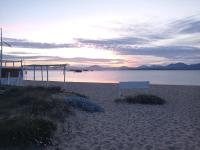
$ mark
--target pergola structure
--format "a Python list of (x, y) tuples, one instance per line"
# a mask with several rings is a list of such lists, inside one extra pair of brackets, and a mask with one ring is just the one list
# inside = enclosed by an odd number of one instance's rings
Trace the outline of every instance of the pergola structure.
[[(19, 67), (23, 67), (23, 61), (21, 60), (2, 60), (2, 68), (5, 67), (13, 67), (11, 68)], [(10, 64), (11, 64), (11, 65), (10, 66)], [(17, 64), (19, 65), (16, 65)]]
[(24, 70), (25, 70), (31, 67), (31, 70), (33, 70), (33, 79), (35, 82), (36, 78), (36, 69), (39, 68), (40, 68), (42, 81), (44, 81), (43, 71), (46, 70), (46, 77), (48, 83), (49, 80), (49, 68), (54, 67), (61, 67), (63, 68), (63, 72), (64, 76), (63, 79), (65, 83), (66, 81), (66, 66), (69, 64), (48, 64), (40, 65), (42, 64), (36, 65), (38, 64), (33, 64), (31, 65), (25, 65), (23, 66)]

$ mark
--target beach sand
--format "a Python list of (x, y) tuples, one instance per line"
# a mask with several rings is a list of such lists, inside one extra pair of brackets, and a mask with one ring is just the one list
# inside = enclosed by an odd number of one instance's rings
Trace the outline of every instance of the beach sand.
[[(157, 105), (147, 105), (135, 104), (115, 103), (114, 99), (118, 97), (118, 91), (117, 84), (82, 83), (70, 83), (64, 86), (66, 89), (81, 93), (89, 96), (91, 100), (104, 107), (105, 111), (104, 113), (91, 113), (75, 110), (75, 116), (70, 116), (67, 120), (62, 131), (58, 131), (55, 140), (55, 146), (47, 148), (50, 149), (73, 150), (200, 150), (200, 86), (187, 86), (165, 85), (151, 85), (149, 93), (157, 95), (165, 99), (167, 103), (161, 106)], [(128, 91), (129, 95), (135, 91)]]

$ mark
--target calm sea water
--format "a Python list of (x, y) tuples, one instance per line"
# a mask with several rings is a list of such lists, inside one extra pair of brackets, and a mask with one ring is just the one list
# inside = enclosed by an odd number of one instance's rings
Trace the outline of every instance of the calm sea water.
[[(145, 71), (147, 70), (136, 70), (134, 71), (91, 71), (78, 73), (74, 72), (66, 72), (66, 82), (97, 82), (110, 83), (114, 83), (122, 81), (150, 81), (150, 83), (155, 84), (161, 84), (182, 85), (200, 85), (200, 71), (171, 71), (167, 70), (163, 71), (154, 70), (156, 71), (151, 70)], [(52, 81), (63, 81), (63, 71), (57, 70), (50, 70), (49, 73), (49, 80)], [(26, 75), (25, 74), (25, 79), (32, 80), (33, 80), (33, 71), (28, 71)], [(41, 73), (38, 69), (38, 71), (36, 71), (36, 80), (41, 80)], [(44, 80), (46, 80), (46, 74), (44, 71)]]

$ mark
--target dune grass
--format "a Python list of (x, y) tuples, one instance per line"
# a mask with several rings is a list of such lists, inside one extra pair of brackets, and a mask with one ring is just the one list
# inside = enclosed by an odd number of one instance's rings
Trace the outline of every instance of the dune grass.
[(0, 121), (0, 146), (2, 147), (15, 146), (24, 146), (33, 144), (36, 146), (44, 146), (51, 143), (51, 138), (53, 134), (53, 133), (56, 129), (56, 124), (48, 120), (36, 117), (19, 116), (17, 117), (4, 119), (3, 121)]
[(141, 95), (132, 96), (128, 96), (124, 98), (114, 100), (116, 101), (114, 102), (124, 102), (132, 104), (142, 104), (157, 105), (162, 105), (166, 103), (167, 102), (163, 99), (157, 96), (148, 94), (139, 94)]
[(0, 97), (0, 147), (28, 146), (32, 145), (37, 146), (44, 146), (48, 144), (51, 144), (51, 140), (56, 129), (58, 123), (64, 122), (65, 118), (70, 112), (69, 107), (65, 104), (64, 100), (52, 98), (52, 94), (62, 93), (61, 88), (55, 87), (50, 87), (46, 88), (42, 87), (11, 87), (0, 87), (1, 92)]

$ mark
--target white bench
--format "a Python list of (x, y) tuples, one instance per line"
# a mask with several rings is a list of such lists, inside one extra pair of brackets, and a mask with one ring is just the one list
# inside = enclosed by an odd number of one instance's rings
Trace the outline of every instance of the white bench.
[(135, 82), (131, 81), (127, 81), (129, 82), (119, 82), (119, 98), (121, 95), (121, 91), (127, 89), (137, 89), (145, 91), (143, 92), (148, 92), (149, 90), (149, 81), (133, 81)]

